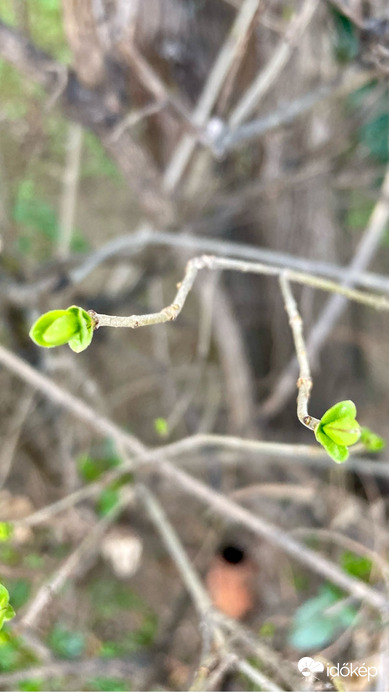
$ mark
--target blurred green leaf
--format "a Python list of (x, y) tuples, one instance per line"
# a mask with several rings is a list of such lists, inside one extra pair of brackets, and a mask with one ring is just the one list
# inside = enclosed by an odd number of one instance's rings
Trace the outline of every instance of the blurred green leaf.
[(166, 419), (161, 417), (160, 417), (154, 420), (154, 426), (155, 430), (160, 437), (167, 437), (169, 433), (168, 424)]
[(357, 615), (355, 608), (340, 602), (339, 594), (329, 585), (324, 585), (319, 591), (318, 595), (306, 601), (295, 613), (289, 638), (289, 643), (298, 650), (307, 652), (324, 647), (331, 643), (340, 633), (354, 622)]
[(31, 586), (30, 582), (26, 579), (20, 578), (9, 584), (9, 589), (10, 599), (17, 610), (21, 608), (28, 600), (31, 592)]
[(61, 658), (72, 659), (80, 657), (84, 651), (85, 647), (85, 637), (83, 633), (67, 629), (67, 628), (57, 623), (54, 627), (49, 637), (49, 644), (55, 654)]
[(334, 25), (333, 44), (334, 54), (339, 63), (347, 63), (355, 59), (359, 51), (359, 44), (357, 32), (353, 23), (336, 9), (332, 7), (332, 12)]
[(7, 522), (0, 522), (0, 541), (4, 542), (9, 540), (12, 536), (13, 532), (13, 526), (11, 523)]
[(32, 679), (27, 679), (19, 683), (18, 688), (21, 692), (43, 692), (44, 688), (42, 680), (37, 678), (30, 678)]
[(386, 441), (381, 437), (373, 432), (373, 431), (366, 427), (361, 427), (361, 441), (368, 451), (375, 452), (382, 450), (386, 445)]
[(20, 639), (11, 632), (5, 629), (0, 632), (0, 672), (11, 672), (30, 665), (36, 663), (36, 658), (24, 645), (21, 639)]
[(344, 571), (351, 575), (368, 582), (369, 580), (372, 567), (372, 560), (365, 556), (357, 555), (350, 551), (345, 551), (341, 557), (340, 563)]
[(100, 516), (105, 516), (118, 504), (120, 497), (120, 491), (115, 487), (109, 486), (102, 491), (98, 499), (97, 504), (97, 509)]
[(368, 150), (371, 156), (379, 162), (382, 163), (387, 163), (389, 159), (388, 134), (389, 124), (389, 115), (386, 109), (384, 112), (380, 113), (359, 128), (357, 135), (359, 140)]

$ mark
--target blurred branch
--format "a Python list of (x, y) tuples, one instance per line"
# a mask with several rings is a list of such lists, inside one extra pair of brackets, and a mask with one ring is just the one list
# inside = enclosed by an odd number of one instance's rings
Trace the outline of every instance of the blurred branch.
[[(150, 518), (161, 537), (170, 555), (174, 562), (198, 612), (200, 618), (208, 620), (211, 614), (212, 608), (212, 604), (210, 598), (197, 573), (191, 563), (178, 537), (176, 532), (170, 523), (162, 507), (154, 495), (150, 492), (146, 486), (142, 484), (137, 486), (137, 492)], [(217, 636), (215, 640), (221, 642), (220, 638)]]
[[(93, 252), (81, 258), (80, 265), (66, 271), (55, 264), (52, 271), (52, 275), (33, 283), (23, 284), (8, 283), (2, 287), (2, 295), (12, 302), (18, 304), (31, 305), (41, 295), (53, 291), (58, 291), (63, 287), (79, 284), (104, 262), (127, 251), (132, 254), (150, 246), (192, 249), (238, 258), (258, 261), (313, 274), (340, 280), (344, 277), (345, 268), (332, 264), (281, 253), (276, 251), (241, 243), (230, 242), (226, 240), (195, 236), (185, 232), (179, 234), (166, 231), (155, 231), (147, 224), (143, 224), (136, 232), (123, 236), (119, 236), (109, 241)], [(360, 272), (355, 278), (355, 284), (371, 289), (389, 293), (389, 279), (385, 276), (368, 272)], [(58, 279), (59, 270), (63, 277)]]
[(108, 419), (99, 414), (76, 397), (70, 394), (0, 345), (0, 362), (18, 377), (23, 379), (53, 401), (69, 411), (77, 420), (87, 424), (99, 437), (107, 435), (134, 456), (132, 460), (135, 466), (142, 468), (147, 461), (159, 462), (152, 466), (153, 473), (161, 476), (204, 504), (229, 521), (233, 521), (245, 527), (252, 532), (276, 546), (323, 578), (327, 578), (342, 589), (380, 612), (384, 612), (389, 606), (387, 597), (359, 580), (348, 575), (337, 565), (315, 551), (289, 536), (283, 531), (260, 516), (255, 516), (242, 507), (211, 489), (193, 477), (178, 469), (169, 462), (165, 461), (163, 448), (158, 450), (148, 450), (140, 441), (121, 429)]
[(222, 131), (218, 139), (213, 140), (213, 146), (218, 156), (224, 156), (230, 151), (258, 139), (264, 135), (292, 122), (310, 111), (318, 104), (325, 100), (344, 96), (362, 87), (377, 76), (377, 70), (363, 71), (354, 69), (344, 72), (329, 83), (323, 84), (294, 101), (280, 104), (279, 108), (269, 114), (235, 129), (229, 127)]
[[(194, 111), (192, 117), (197, 126), (201, 128), (205, 125), (216, 103), (226, 78), (236, 59), (246, 41), (246, 37), (262, 0), (244, 0), (235, 20), (222, 47), (214, 63)], [(179, 183), (196, 145), (196, 139), (185, 134), (175, 150), (164, 175), (164, 188), (168, 191), (172, 191)]]
[(90, 658), (85, 660), (57, 661), (48, 662), (44, 665), (27, 668), (10, 673), (0, 674), (0, 686), (12, 689), (11, 685), (16, 685), (24, 680), (39, 679), (47, 680), (52, 677), (55, 678), (61, 676), (79, 676), (84, 680), (94, 675), (109, 676), (130, 679), (140, 685), (140, 681), (145, 674), (147, 665), (147, 660), (135, 655), (132, 657), (127, 656), (126, 660), (122, 659), (111, 659), (106, 657)]
[(59, 233), (57, 247), (57, 256), (62, 259), (69, 254), (74, 228), (78, 188), (80, 177), (80, 166), (82, 146), (83, 131), (80, 125), (75, 123), (70, 123), (68, 127), (66, 147), (66, 156), (63, 180), (61, 202), (59, 217)]
[(229, 128), (234, 129), (252, 113), (257, 108), (260, 101), (278, 77), (280, 73), (290, 58), (312, 18), (315, 12), (320, 4), (320, 0), (305, 0), (298, 14), (293, 17), (285, 34), (282, 38), (279, 44), (275, 49), (269, 61), (264, 69), (258, 76), (234, 108), (229, 119)]

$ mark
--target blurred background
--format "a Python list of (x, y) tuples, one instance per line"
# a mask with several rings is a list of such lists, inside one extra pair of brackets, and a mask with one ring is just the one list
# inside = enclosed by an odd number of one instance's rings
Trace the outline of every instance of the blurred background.
[[(100, 328), (87, 351), (75, 356), (66, 346), (48, 351), (34, 345), (27, 332), (40, 313), (74, 304), (103, 313), (122, 315), (153, 313), (172, 302), (188, 259), (207, 252), (299, 270), (341, 282), (354, 260), (354, 285), (383, 295), (389, 292), (388, 128), (389, 14), (386, 0), (313, 1), (177, 0), (0, 0), (0, 332), (2, 345), (152, 448), (203, 432), (277, 442), (312, 444), (312, 437), (296, 420), (296, 378), (292, 337), (276, 278), (230, 272), (201, 272), (177, 322), (133, 331)], [(116, 507), (123, 487), (136, 487), (137, 473), (111, 480), (107, 474), (123, 462), (112, 438), (99, 439), (91, 429), (2, 366), (0, 370), (0, 521), (18, 520), (13, 538), (0, 544), (0, 573), (18, 617), (2, 631), (0, 645), (0, 688), (27, 690), (74, 690), (189, 689), (199, 661), (203, 638), (196, 613), (177, 572), (142, 503), (129, 504), (105, 529), (28, 634), (20, 624), (41, 586)], [(256, 643), (237, 649), (282, 689), (295, 689), (301, 679), (294, 663), (304, 656), (320, 656), (329, 661), (376, 661), (385, 636), (375, 613), (266, 542), (202, 505), (150, 470), (143, 479), (159, 499), (218, 609), (239, 621)], [(327, 463), (206, 446), (183, 454), (177, 463), (214, 490), (233, 499), (327, 556), (349, 574), (383, 589), (388, 542), (386, 526), (389, 470), (387, 452), (344, 468)], [(387, 313), (346, 301), (328, 310), (329, 293), (297, 285), (293, 287), (310, 345), (314, 384), (309, 412), (318, 417), (335, 402), (351, 398), (357, 405), (359, 422), (388, 437), (389, 330)], [(100, 479), (100, 491), (29, 527), (22, 519)], [(230, 670), (208, 689), (262, 689), (240, 671)], [(376, 689), (371, 681), (350, 679), (345, 689)], [(317, 679), (311, 689), (325, 689)]]

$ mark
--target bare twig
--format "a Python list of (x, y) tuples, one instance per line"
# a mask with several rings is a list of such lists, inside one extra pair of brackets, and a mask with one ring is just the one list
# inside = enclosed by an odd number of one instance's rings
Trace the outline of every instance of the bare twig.
[(8, 425), (8, 432), (6, 437), (2, 443), (0, 455), (1, 464), (0, 471), (0, 489), (4, 484), (10, 471), (21, 432), (26, 419), (31, 409), (35, 393), (30, 391), (24, 394), (17, 408)]
[(311, 20), (316, 10), (320, 4), (320, 0), (305, 0), (300, 12), (292, 19), (284, 37), (281, 39), (280, 43), (276, 48), (270, 60), (264, 69), (255, 80), (235, 107), (232, 112), (229, 119), (229, 126), (232, 130), (242, 123), (257, 107), (260, 101), (277, 78), (284, 66), (285, 66)]
[(301, 423), (310, 429), (314, 431), (320, 421), (308, 414), (308, 404), (312, 387), (312, 381), (303, 333), (303, 325), (301, 317), (298, 311), (296, 302), (291, 291), (286, 271), (280, 277), (280, 284), (285, 304), (285, 308), (289, 317), (289, 322), (292, 331), (297, 359), (299, 364), (300, 371), (299, 378), (297, 382), (298, 391), (297, 404), (297, 415)]
[(80, 174), (80, 167), (83, 131), (81, 125), (74, 123), (70, 123), (68, 127), (67, 143), (66, 148), (66, 156), (61, 203), (59, 218), (59, 231), (57, 247), (57, 257), (62, 258), (67, 256), (70, 250), (72, 235), (74, 230), (77, 196)]
[(261, 688), (270, 692), (282, 692), (281, 688), (273, 682), (259, 670), (253, 666), (247, 661), (243, 660), (238, 660), (236, 664), (236, 668), (245, 676)]
[[(205, 268), (213, 270), (230, 270), (272, 276), (279, 276), (283, 273), (278, 267), (204, 255), (191, 259), (187, 264), (185, 275), (179, 287), (173, 302), (158, 312), (144, 315), (116, 316), (96, 313), (93, 309), (89, 311), (93, 318), (96, 328), (104, 326), (120, 328), (135, 328), (163, 323), (175, 320), (180, 313), (192, 288), (198, 272)], [(288, 271), (288, 277), (290, 281), (307, 285), (331, 292), (340, 294), (346, 298), (369, 306), (379, 310), (389, 310), (389, 299), (383, 296), (379, 296), (361, 292), (333, 282), (300, 272)]]
[[(210, 598), (195, 569), (192, 565), (178, 537), (176, 532), (170, 523), (162, 507), (156, 498), (145, 485), (139, 485), (137, 489), (139, 495), (156, 529), (161, 536), (176, 566), (197, 610), (200, 617), (208, 621), (211, 615), (212, 609), (212, 604)], [(218, 634), (216, 640), (220, 645), (223, 640)]]
[[(236, 55), (240, 52), (241, 46), (245, 44), (247, 34), (260, 5), (260, 0), (244, 0), (237, 16), (212, 68), (197, 105), (193, 113), (193, 120), (199, 128), (205, 125), (217, 100), (227, 76), (235, 60)], [(164, 177), (164, 186), (167, 191), (173, 191), (182, 176), (196, 145), (196, 140), (186, 134), (179, 143), (166, 170)]]
[(110, 659), (106, 657), (94, 658), (90, 658), (85, 660), (59, 661), (51, 661), (44, 665), (30, 667), (10, 673), (0, 674), (0, 685), (9, 689), (16, 689), (11, 687), (25, 680), (38, 679), (47, 680), (52, 677), (65, 676), (79, 676), (84, 680), (94, 675), (101, 675), (129, 679), (138, 684), (145, 674), (146, 663), (144, 663), (135, 654), (133, 658), (127, 656), (125, 660), (121, 659)]
[(289, 125), (298, 118), (308, 113), (319, 103), (330, 98), (342, 97), (361, 87), (377, 76), (377, 71), (359, 71), (351, 70), (328, 83), (323, 84), (299, 98), (289, 103), (283, 103), (274, 111), (242, 126), (235, 129), (226, 129), (213, 143), (217, 154), (221, 156), (232, 150), (257, 139), (285, 125)]

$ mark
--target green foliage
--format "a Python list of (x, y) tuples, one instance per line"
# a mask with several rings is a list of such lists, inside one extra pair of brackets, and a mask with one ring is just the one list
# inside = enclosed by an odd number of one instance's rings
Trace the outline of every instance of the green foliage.
[(113, 578), (106, 577), (93, 581), (90, 586), (90, 598), (93, 603), (97, 626), (106, 626), (107, 621), (117, 623), (123, 616), (127, 618), (126, 613), (131, 613), (137, 625), (117, 640), (107, 640), (103, 642), (100, 653), (104, 657), (118, 657), (135, 652), (154, 643), (158, 627), (158, 617), (143, 600), (129, 586)]
[(7, 522), (0, 522), (0, 541), (2, 542), (7, 541), (12, 537), (13, 531), (13, 526), (11, 523)]
[(131, 690), (131, 686), (125, 681), (114, 678), (99, 676), (94, 678), (88, 683), (87, 688), (89, 690), (99, 692), (126, 692)]
[(78, 471), (85, 482), (93, 482), (97, 480), (106, 472), (111, 469), (118, 467), (121, 463), (119, 457), (113, 452), (108, 449), (103, 449), (100, 451), (91, 454), (83, 454), (78, 457), (77, 462)]
[(169, 432), (168, 424), (166, 419), (164, 418), (160, 417), (154, 420), (154, 427), (156, 432), (160, 437), (164, 438), (168, 436)]
[(358, 555), (350, 551), (345, 551), (342, 556), (340, 562), (344, 571), (353, 576), (368, 583), (372, 567), (372, 560), (367, 557)]
[(11, 632), (4, 630), (0, 633), (0, 672), (11, 672), (36, 663), (36, 660), (33, 654), (24, 645), (21, 639), (20, 639)]
[(361, 142), (368, 150), (371, 156), (379, 163), (387, 163), (389, 159), (388, 137), (387, 135), (389, 127), (389, 115), (387, 111), (387, 105), (385, 109), (360, 127), (358, 133), (358, 137)]
[(55, 654), (61, 658), (70, 659), (74, 659), (80, 657), (84, 651), (85, 647), (85, 636), (83, 633), (67, 629), (67, 628), (57, 623), (54, 627), (49, 637), (49, 644)]
[(15, 612), (13, 608), (9, 602), (9, 594), (8, 590), (3, 586), (5, 585), (0, 584), (0, 630), (3, 626), (4, 622), (11, 620), (15, 616)]
[(339, 592), (330, 585), (324, 585), (316, 596), (306, 601), (295, 613), (289, 637), (289, 642), (294, 648), (305, 652), (324, 647), (331, 643), (340, 633), (354, 622), (358, 612), (351, 606), (341, 602)]
[(376, 434), (367, 427), (361, 427), (361, 441), (367, 450), (371, 452), (376, 452), (381, 450), (387, 445), (384, 439)]
[(98, 499), (97, 504), (97, 509), (100, 516), (105, 516), (111, 512), (115, 507), (118, 503), (120, 499), (120, 492), (118, 488), (113, 485), (110, 485), (102, 491)]
[(33, 42), (55, 57), (58, 61), (67, 62), (70, 58), (70, 51), (65, 38), (60, 0), (36, 0), (28, 3), (29, 9), (28, 15), (30, 32)]
[(358, 442), (361, 435), (361, 430), (356, 418), (357, 413), (355, 405), (350, 399), (336, 404), (325, 412), (320, 421), (315, 431), (315, 436), (318, 442), (324, 447), (331, 458), (338, 463), (344, 462), (349, 457), (348, 447)]
[(29, 678), (19, 683), (18, 689), (22, 692), (42, 692), (44, 689), (43, 680), (36, 678)]
[[(34, 182), (31, 178), (25, 178), (19, 182), (12, 211), (13, 219), (21, 229), (18, 238), (18, 250), (24, 254), (29, 254), (40, 238), (43, 242), (45, 253), (50, 245), (46, 242), (51, 240), (51, 245), (56, 244), (59, 233), (59, 224), (58, 215), (55, 207), (48, 203), (37, 191)], [(75, 252), (86, 251), (88, 245), (79, 230), (73, 229), (71, 241), (71, 250)], [(59, 156), (63, 156), (62, 150)], [(62, 140), (64, 135), (62, 132)]]
[(28, 600), (31, 592), (31, 586), (30, 582), (25, 579), (20, 578), (9, 584), (10, 599), (17, 610), (21, 608)]
[(70, 347), (74, 352), (78, 353), (84, 350), (90, 345), (93, 335), (93, 321), (91, 316), (83, 309), (77, 306), (72, 306), (65, 310), (56, 310), (50, 311), (42, 315), (32, 326), (29, 334), (31, 339), (39, 346), (50, 348), (68, 343)]
[(359, 44), (356, 29), (351, 20), (334, 8), (332, 12), (334, 25), (333, 44), (334, 54), (339, 63), (347, 63), (356, 58), (359, 51)]
[(96, 136), (89, 132), (85, 132), (83, 140), (85, 151), (82, 164), (82, 178), (109, 178), (115, 182), (119, 182), (123, 179), (116, 166), (108, 156)]

